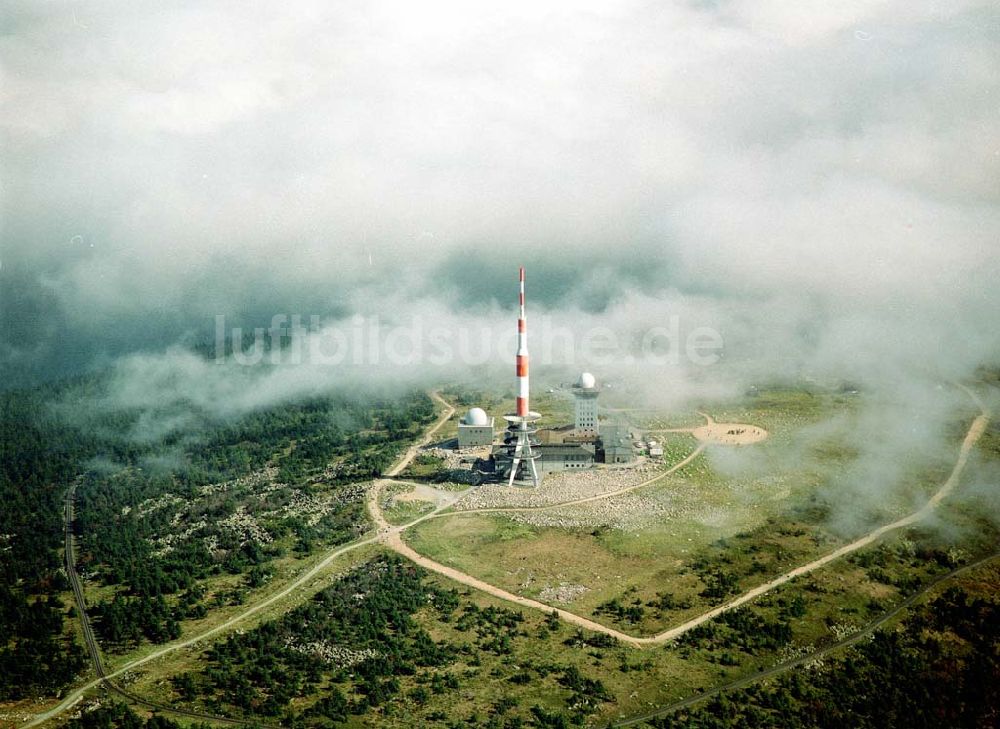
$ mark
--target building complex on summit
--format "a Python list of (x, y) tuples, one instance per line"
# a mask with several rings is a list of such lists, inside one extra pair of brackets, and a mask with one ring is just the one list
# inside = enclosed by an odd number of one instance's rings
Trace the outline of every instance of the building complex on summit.
[(562, 426), (540, 429), (534, 426), (542, 415), (529, 409), (530, 397), (524, 289), (524, 268), (519, 273), (520, 286), (516, 372), (517, 393), (515, 411), (504, 416), (507, 426), (499, 435), (494, 428), (495, 419), (478, 407), (472, 407), (458, 423), (458, 447), (462, 449), (490, 446), (490, 454), (485, 464), (486, 470), (502, 481), (528, 483), (537, 486), (543, 473), (564, 470), (590, 468), (599, 463), (628, 463), (635, 460), (635, 452), (628, 427), (620, 423), (602, 423), (599, 418), (598, 403), (600, 388), (594, 375), (585, 371), (570, 388), (574, 401), (574, 422)]

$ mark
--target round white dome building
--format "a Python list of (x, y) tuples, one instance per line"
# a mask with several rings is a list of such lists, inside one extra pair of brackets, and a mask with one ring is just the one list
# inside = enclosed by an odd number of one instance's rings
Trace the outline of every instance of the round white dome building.
[(589, 372), (583, 372), (580, 376), (575, 386), (585, 389), (592, 389), (596, 387), (596, 378)]
[(485, 411), (482, 408), (474, 407), (469, 409), (463, 421), (465, 425), (484, 426), (489, 425), (489, 420)]
[(488, 446), (493, 444), (493, 421), (481, 407), (471, 407), (457, 425), (458, 444), (459, 448), (466, 448)]

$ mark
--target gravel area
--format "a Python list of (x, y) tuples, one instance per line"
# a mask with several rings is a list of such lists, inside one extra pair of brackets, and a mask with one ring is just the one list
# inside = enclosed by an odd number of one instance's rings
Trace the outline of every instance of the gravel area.
[(513, 507), (529, 507), (548, 506), (562, 502), (592, 497), (634, 486), (653, 477), (662, 469), (647, 463), (630, 468), (601, 468), (583, 471), (552, 473), (546, 475), (538, 488), (509, 487), (505, 484), (483, 484), (462, 498), (454, 507), (458, 510)]
[(624, 493), (597, 500), (537, 511), (512, 511), (505, 514), (513, 521), (531, 526), (573, 529), (589, 529), (600, 527), (629, 530), (661, 525), (668, 529), (670, 524), (698, 525), (710, 529), (726, 526), (737, 516), (744, 520), (758, 509), (766, 499), (759, 493), (748, 493), (729, 485), (707, 492), (703, 488), (677, 476), (667, 476), (653, 489)]

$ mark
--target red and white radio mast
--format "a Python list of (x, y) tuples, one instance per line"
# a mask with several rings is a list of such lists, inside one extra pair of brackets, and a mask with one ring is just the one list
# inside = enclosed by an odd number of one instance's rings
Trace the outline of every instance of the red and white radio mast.
[(529, 404), (529, 360), (527, 342), (525, 307), (525, 276), (524, 267), (519, 268), (519, 310), (516, 361), (516, 378), (517, 384), (516, 413), (504, 416), (508, 424), (508, 435), (505, 441), (508, 445), (511, 464), (508, 484), (512, 485), (518, 474), (519, 467), (527, 473), (520, 474), (523, 481), (530, 478), (534, 486), (538, 486), (539, 479), (535, 463), (537, 456), (532, 449), (533, 441), (532, 437), (536, 430), (532, 424), (541, 417), (539, 413), (530, 411)]

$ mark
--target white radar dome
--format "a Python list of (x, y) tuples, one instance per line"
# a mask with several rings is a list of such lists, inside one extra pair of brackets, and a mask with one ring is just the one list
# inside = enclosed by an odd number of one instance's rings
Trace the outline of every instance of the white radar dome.
[(596, 385), (596, 380), (593, 374), (585, 372), (580, 375), (577, 383), (577, 387), (588, 389), (593, 389)]
[(477, 407), (472, 407), (467, 413), (464, 419), (464, 423), (467, 425), (483, 426), (488, 425), (488, 417), (485, 411), (481, 408)]

